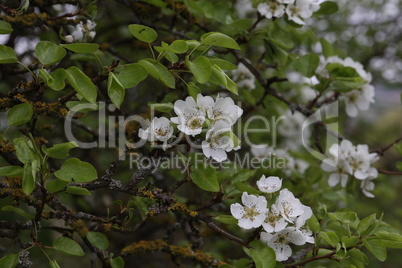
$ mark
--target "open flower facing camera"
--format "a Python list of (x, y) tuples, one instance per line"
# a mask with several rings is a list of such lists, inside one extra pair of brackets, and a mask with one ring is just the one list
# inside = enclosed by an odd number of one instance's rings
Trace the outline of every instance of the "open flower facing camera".
[(340, 182), (343, 188), (347, 183), (349, 175), (361, 181), (361, 187), (364, 194), (368, 197), (373, 198), (374, 196), (370, 191), (374, 190), (374, 184), (372, 181), (378, 176), (378, 172), (376, 168), (372, 167), (372, 164), (376, 162), (379, 158), (377, 153), (370, 153), (367, 145), (360, 145), (354, 146), (349, 140), (343, 140), (340, 145), (334, 143), (329, 150), (329, 158), (323, 160), (321, 167), (324, 171), (332, 173), (331, 174), (328, 180), (329, 185), (334, 186)]
[[(262, 226), (265, 232), (261, 232), (261, 240), (275, 251), (277, 261), (286, 261), (292, 254), (292, 249), (288, 244), (303, 245), (307, 242), (314, 243), (314, 238), (311, 232), (306, 225), (306, 221), (311, 218), (313, 214), (311, 208), (302, 204), (287, 188), (280, 190), (282, 186), (282, 179), (274, 176), (266, 177), (263, 175), (257, 182), (257, 186), (261, 192), (267, 194), (271, 198), (272, 193), (276, 197), (274, 202), (270, 202), (263, 196), (248, 195), (247, 192), (243, 192), (242, 199), (243, 205), (236, 203), (232, 204), (230, 208), (234, 218), (238, 219), (238, 226), (244, 229), (258, 228)], [(279, 191), (278, 195), (275, 193)]]

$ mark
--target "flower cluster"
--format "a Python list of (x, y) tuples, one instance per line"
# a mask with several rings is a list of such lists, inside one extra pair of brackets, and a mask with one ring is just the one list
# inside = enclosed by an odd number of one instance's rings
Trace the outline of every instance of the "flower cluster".
[(173, 128), (170, 123), (177, 125), (177, 129), (187, 135), (194, 136), (201, 134), (206, 126), (208, 129), (203, 142), (202, 140), (202, 149), (204, 154), (207, 158), (211, 157), (216, 161), (221, 162), (227, 159), (227, 152), (240, 149), (240, 141), (232, 131), (232, 127), (244, 111), (239, 106), (235, 105), (233, 100), (229, 97), (221, 98), (218, 96), (215, 101), (209, 96), (203, 96), (199, 93), (196, 100), (192, 97), (187, 97), (185, 101), (181, 100), (177, 100), (174, 104), (174, 110), (177, 116), (170, 119), (163, 117), (156, 117), (151, 121), (147, 121), (146, 129), (139, 129), (139, 138), (153, 142), (159, 141), (163, 142), (163, 150), (168, 147), (167, 141), (173, 137)]
[(84, 23), (81, 21), (80, 23), (76, 25), (76, 27), (71, 30), (71, 34), (64, 37), (67, 43), (72, 43), (77, 41), (81, 41), (85, 42), (90, 41), (94, 39), (96, 34), (95, 28), (97, 24), (93, 21), (92, 20), (88, 20)]
[(334, 63), (340, 64), (346, 67), (350, 67), (356, 70), (356, 71), (366, 82), (365, 84), (358, 88), (352, 90), (341, 95), (340, 99), (345, 101), (347, 114), (351, 117), (357, 116), (359, 110), (365, 111), (369, 109), (370, 103), (374, 103), (375, 90), (371, 83), (372, 78), (371, 74), (365, 71), (362, 64), (353, 60), (354, 59), (348, 58), (342, 59), (337, 56), (333, 56), (325, 59), (323, 56), (317, 71), (321, 76), (328, 77), (328, 72), (325, 68), (327, 64)]
[(199, 93), (196, 100), (192, 97), (187, 97), (185, 101), (181, 100), (177, 100), (174, 105), (174, 110), (177, 116), (172, 118), (171, 121), (176, 124), (178, 129), (185, 134), (193, 136), (200, 134), (203, 130), (204, 126), (208, 127), (205, 139), (202, 143), (202, 149), (204, 154), (207, 158), (211, 157), (216, 161), (221, 162), (227, 159), (227, 152), (240, 149), (240, 142), (232, 131), (232, 127), (244, 111), (238, 106), (234, 102), (230, 97), (221, 98), (218, 96), (215, 101), (209, 96), (203, 96)]
[(305, 24), (304, 20), (310, 18), (313, 14), (313, 13), (319, 9), (318, 1), (314, 0), (268, 0), (264, 1), (258, 1), (257, 9), (259, 13), (269, 19), (282, 17), (286, 14), (288, 19), (300, 25), (304, 25)]
[(282, 168), (285, 175), (290, 176), (293, 171), (303, 174), (309, 166), (308, 162), (303, 160), (292, 157), (286, 150), (282, 149), (275, 149), (264, 144), (259, 145), (251, 146), (251, 151), (252, 155), (261, 160), (259, 161), (264, 161), (264, 159), (270, 159), (270, 157), (283, 158), (286, 163), (286, 166)]
[[(311, 232), (305, 226), (306, 221), (312, 216), (312, 212), (311, 208), (302, 204), (298, 198), (294, 197), (293, 193), (285, 188), (280, 191), (273, 204), (269, 205), (267, 199), (263, 196), (248, 195), (245, 191), (242, 196), (242, 204), (236, 203), (231, 205), (230, 210), (234, 218), (238, 219), (238, 224), (241, 228), (246, 229), (257, 228), (262, 226), (264, 230), (261, 234), (261, 240), (275, 250), (277, 261), (285, 261), (291, 256), (292, 252), (291, 248), (288, 244), (302, 245), (306, 243), (314, 243), (314, 239)], [(271, 194), (279, 191), (282, 186), (282, 180), (278, 177), (268, 177), (262, 176), (257, 183), (258, 188), (262, 193)]]
[(331, 173), (328, 182), (330, 186), (334, 186), (340, 183), (342, 187), (345, 187), (347, 183), (349, 175), (361, 181), (360, 187), (361, 187), (364, 194), (368, 197), (373, 198), (374, 196), (371, 192), (374, 188), (374, 183), (371, 181), (378, 176), (378, 171), (374, 167), (370, 166), (379, 159), (377, 153), (370, 153), (367, 145), (360, 145), (354, 146), (349, 140), (343, 140), (340, 145), (334, 143), (329, 150), (329, 158), (323, 160), (321, 167), (323, 170)]

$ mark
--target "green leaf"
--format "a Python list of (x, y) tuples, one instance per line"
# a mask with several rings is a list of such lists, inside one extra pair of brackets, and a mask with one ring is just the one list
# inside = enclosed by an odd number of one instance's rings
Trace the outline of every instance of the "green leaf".
[(50, 268), (60, 268), (60, 267), (56, 260), (50, 260), (49, 263)]
[(147, 70), (148, 74), (159, 80), (167, 86), (171, 88), (175, 88), (175, 80), (173, 76), (169, 70), (167, 68), (157, 61), (152, 59), (144, 59), (137, 62), (140, 64)]
[(0, 21), (0, 34), (10, 34), (13, 30), (11, 24), (5, 21)]
[(265, 53), (265, 59), (270, 63), (277, 64), (286, 65), (287, 62), (289, 57), (288, 53), (284, 50), (269, 40), (265, 39), (265, 42), (264, 42), (266, 50)]
[[(31, 194), (35, 187), (36, 171), (34, 166), (29, 164), (25, 164), (24, 168), (22, 184), (22, 188), (23, 192), (27, 195)], [(35, 176), (32, 174), (35, 173)]]
[(66, 78), (69, 84), (85, 99), (91, 103), (95, 103), (96, 102), (97, 94), (97, 90), (96, 86), (92, 83), (91, 79), (82, 72), (81, 70), (74, 66), (67, 68), (67, 74)]
[(350, 262), (357, 267), (362, 268), (366, 267), (369, 262), (367, 257), (365, 253), (364, 253), (358, 249), (353, 248), (353, 249), (348, 250), (347, 254), (348, 255), (346, 256), (351, 258), (345, 258), (345, 260), (347, 260), (349, 259)]
[(195, 99), (197, 98), (197, 95), (201, 93), (201, 89), (192, 82), (190, 82), (187, 84), (188, 94)]
[(19, 259), (19, 254), (9, 254), (7, 255), (6, 255), (0, 259), (0, 267), (5, 268), (14, 268), (18, 265)]
[(330, 43), (324, 38), (320, 38), (320, 42), (322, 47), (322, 51), (323, 55), (327, 58), (335, 55), (334, 49), (331, 43)]
[(69, 142), (58, 144), (56, 144), (49, 148), (46, 148), (44, 145), (42, 148), (43, 152), (49, 156), (49, 157), (57, 159), (66, 159), (69, 155), (69, 151), (74, 148), (78, 147), (77, 143), (74, 141), (70, 142)]
[(209, 82), (213, 83), (217, 85), (221, 85), (225, 87), (227, 86), (227, 81), (225, 73), (224, 73), (220, 67), (216, 65), (212, 65), (212, 69), (211, 76)]
[(402, 249), (402, 236), (399, 234), (395, 233), (391, 233), (384, 231), (380, 231), (375, 234), (377, 238), (381, 240), (382, 244), (387, 248), (391, 248)]
[(222, 33), (218, 32), (212, 32), (202, 35), (201, 40), (201, 44), (207, 45), (211, 45), (221, 47), (233, 49), (240, 50), (240, 48), (236, 41), (230, 37)]
[(112, 268), (124, 268), (124, 264), (125, 264), (123, 259), (121, 258), (123, 257), (116, 257), (118, 258), (111, 259), (110, 264)]
[(33, 108), (32, 104), (28, 103), (24, 103), (16, 105), (9, 110), (7, 114), (7, 120), (9, 125), (14, 126), (19, 126), (24, 124), (30, 121), (33, 115)]
[(13, 212), (18, 214), (28, 219), (32, 219), (35, 217), (32, 215), (27, 213), (23, 210), (21, 208), (13, 207), (15, 206), (6, 205), (1, 208), (1, 211)]
[(386, 260), (387, 256), (387, 253), (385, 248), (380, 239), (376, 238), (369, 237), (362, 240), (364, 245), (378, 260), (382, 261), (382, 262)]
[(148, 106), (151, 107), (152, 110), (161, 112), (165, 113), (169, 113), (173, 110), (174, 106), (172, 103), (164, 103), (148, 102)]
[(238, 220), (232, 216), (228, 215), (221, 215), (214, 218), (217, 221), (227, 224), (232, 224), (236, 225), (238, 222)]
[(260, 194), (260, 192), (253, 187), (250, 186), (244, 183), (240, 182), (235, 182), (237, 183), (234, 183), (235, 188), (241, 191), (242, 192), (246, 192), (250, 194)]
[(360, 221), (357, 227), (357, 231), (360, 235), (364, 236), (370, 233), (375, 226), (376, 224), (376, 215), (375, 213), (365, 218)]
[(359, 242), (359, 237), (357, 236), (353, 236), (349, 237), (345, 236), (342, 236), (341, 240), (345, 247), (346, 248), (354, 246)]
[(212, 71), (211, 76), (209, 81), (212, 83), (219, 85), (221, 85), (225, 87), (230, 91), (235, 94), (238, 95), (238, 88), (236, 83), (232, 81), (220, 67), (216, 65), (213, 65), (212, 67)]
[(139, 40), (147, 43), (151, 43), (155, 41), (157, 39), (157, 35), (156, 31), (149, 27), (142, 25), (134, 24), (132, 24), (128, 26), (128, 28), (131, 34)]
[(66, 237), (60, 237), (56, 239), (53, 244), (54, 249), (60, 252), (68, 255), (79, 256), (84, 256), (85, 254), (81, 247), (78, 243), (71, 239)]
[(357, 216), (356, 212), (348, 211), (338, 211), (340, 212), (336, 212), (328, 213), (328, 216), (333, 220), (337, 220), (343, 223), (350, 223), (354, 222), (357, 218)]
[(67, 186), (66, 191), (67, 193), (75, 195), (83, 195), (88, 196), (92, 194), (86, 189), (81, 187), (75, 186)]
[(86, 113), (90, 111), (95, 111), (103, 109), (105, 107), (104, 103), (100, 102), (101, 103), (90, 103), (84, 100), (80, 100), (82, 101), (70, 101), (66, 103), (66, 105), (69, 109), (70, 111), (74, 111), (82, 113)]
[(192, 166), (190, 176), (193, 182), (198, 185), (201, 189), (208, 191), (214, 192), (218, 192), (220, 188), (219, 187), (219, 183), (217, 179), (216, 172), (215, 168), (209, 165), (205, 166), (205, 165), (195, 168), (194, 169)]
[(141, 65), (137, 63), (133, 63), (126, 66), (124, 68), (120, 73), (116, 75), (121, 84), (124, 88), (130, 88), (134, 87), (139, 83), (147, 78), (148, 74), (147, 70)]
[(23, 164), (32, 163), (32, 161), (36, 160), (37, 158), (37, 154), (35, 153), (34, 146), (31, 140), (27, 139), (24, 135), (24, 137), (17, 138), (13, 140), (16, 153), (17, 157)]
[(121, 104), (124, 100), (125, 94), (125, 89), (113, 72), (110, 72), (108, 78), (108, 95), (110, 99), (115, 106), (120, 109)]
[(76, 182), (80, 183), (85, 182), (89, 182), (95, 180), (97, 177), (97, 172), (95, 168), (90, 164), (86, 162), (82, 161), (77, 158), (72, 158), (65, 161), (62, 166), (61, 169), (55, 172), (55, 176), (61, 180), (68, 182)]
[(320, 230), (320, 225), (317, 219), (314, 214), (307, 220), (307, 222), (308, 226), (313, 233), (318, 233)]
[(0, 44), (0, 64), (5, 63), (14, 63), (18, 61), (15, 51), (10, 47), (5, 46)]
[(318, 55), (314, 54), (315, 53), (312, 53), (305, 55), (295, 60), (292, 64), (293, 68), (304, 76), (310, 78), (315, 75), (315, 72), (318, 66), (320, 60)]
[(53, 79), (50, 83), (48, 81), (47, 83), (49, 87), (56, 91), (59, 91), (65, 88), (65, 81), (67, 74), (65, 69), (61, 68), (59, 68), (52, 72), (50, 75)]
[(294, 43), (292, 39), (292, 35), (285, 29), (278, 24), (277, 22), (274, 22), (269, 24), (268, 33), (269, 38), (271, 42), (280, 47), (286, 50), (290, 50), (294, 47)]
[(235, 174), (231, 180), (231, 182), (235, 183), (238, 182), (244, 182), (248, 180), (255, 175), (256, 170), (253, 170), (245, 169)]
[(75, 43), (71, 44), (62, 44), (63, 47), (73, 52), (78, 53), (93, 53), (97, 51), (99, 47), (99, 45), (94, 43)]
[(188, 48), (188, 46), (186, 42), (182, 40), (176, 40), (170, 44), (169, 47), (171, 51), (171, 52), (175, 53), (180, 54), (187, 52)]
[(204, 83), (208, 81), (211, 75), (211, 65), (209, 61), (206, 57), (202, 56), (200, 56), (191, 61), (186, 59), (186, 64), (195, 77), (198, 83)]
[(38, 73), (40, 78), (47, 84), (53, 83), (53, 78), (46, 70), (42, 69), (40, 69)]
[(69, 183), (64, 181), (57, 179), (51, 181), (46, 184), (46, 188), (50, 193), (54, 193), (63, 190), (67, 185)]
[(103, 234), (99, 232), (87, 232), (86, 236), (89, 242), (93, 245), (102, 250), (106, 250), (109, 246), (109, 242), (107, 237)]
[(332, 231), (327, 231), (329, 232), (321, 232), (319, 233), (319, 237), (323, 240), (328, 244), (334, 247), (339, 243), (339, 238), (336, 233)]
[(238, 87), (236, 83), (234, 82), (225, 74), (225, 75), (227, 82), (226, 88), (231, 92), (237, 95), (238, 95)]
[(245, 18), (247, 19), (239, 19), (232, 22), (231, 25), (232, 26), (237, 30), (235, 31), (241, 30), (245, 31), (247, 30), (253, 25), (254, 21), (254, 20), (250, 18)]
[(251, 248), (253, 249), (251, 249), (243, 248), (246, 253), (253, 259), (256, 268), (270, 268), (275, 267), (276, 263), (276, 255), (274, 250), (270, 247), (265, 247), (258, 249)]
[(66, 54), (66, 50), (62, 47), (48, 41), (41, 41), (37, 43), (35, 51), (36, 56), (37, 56), (39, 61), (44, 65), (50, 65), (54, 64), (58, 62), (64, 58)]
[(234, 70), (238, 68), (239, 67), (230, 62), (219, 58), (208, 58), (211, 64), (212, 65), (216, 65), (220, 68), (224, 70)]
[(20, 166), (3, 166), (5, 167), (0, 167), (0, 176), (17, 177), (22, 176), (23, 172), (23, 168)]
[(334, 2), (330, 1), (326, 1), (320, 4), (320, 9), (314, 13), (315, 16), (324, 15), (329, 15), (334, 13), (338, 11), (338, 5)]

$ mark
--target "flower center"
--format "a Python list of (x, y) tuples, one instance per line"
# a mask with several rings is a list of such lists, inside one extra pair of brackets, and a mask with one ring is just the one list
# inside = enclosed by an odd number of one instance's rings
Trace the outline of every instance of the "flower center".
[(279, 234), (278, 236), (278, 240), (277, 238), (276, 243), (285, 244), (287, 241), (287, 234)]
[(195, 129), (201, 128), (202, 127), (202, 123), (203, 123), (201, 118), (193, 117), (189, 119), (188, 120), (186, 125), (190, 128), (194, 130)]
[(260, 214), (256, 209), (256, 205), (253, 205), (253, 206), (249, 208), (249, 207), (244, 206), (245, 214), (244, 213), (243, 218), (247, 218), (252, 219)]
[(155, 133), (160, 136), (166, 136), (168, 133), (168, 128), (161, 126), (160, 127), (155, 129)]
[(272, 214), (274, 213), (269, 213), (265, 221), (267, 223), (271, 224), (272, 226), (276, 224), (275, 223), (280, 219), (280, 216), (278, 215)]

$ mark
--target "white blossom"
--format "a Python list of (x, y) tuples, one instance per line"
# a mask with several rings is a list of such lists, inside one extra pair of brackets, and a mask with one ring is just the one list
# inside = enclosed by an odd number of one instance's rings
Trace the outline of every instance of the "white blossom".
[(369, 177), (368, 179), (362, 180), (360, 186), (364, 195), (369, 198), (374, 198), (375, 196), (370, 192), (374, 190), (375, 186), (374, 182), (372, 180), (376, 179), (374, 178), (376, 177)]
[(280, 177), (273, 176), (265, 177), (265, 175), (264, 175), (256, 182), (259, 190), (262, 192), (269, 193), (273, 193), (279, 190), (282, 186), (282, 179), (278, 178)]
[(287, 188), (281, 190), (278, 197), (275, 202), (275, 204), (279, 211), (282, 216), (289, 222), (293, 223), (296, 218), (304, 213), (305, 207), (300, 201), (298, 198), (295, 198), (292, 192), (291, 193)]
[(313, 213), (310, 207), (303, 205), (302, 204), (303, 213), (297, 217), (296, 221), (295, 222), (295, 228), (298, 229), (304, 226), (307, 220), (310, 219), (313, 214)]
[(292, 250), (289, 244), (291, 243), (297, 245), (304, 245), (306, 242), (306, 238), (301, 231), (291, 227), (288, 227), (274, 234), (263, 232), (261, 234), (261, 240), (274, 250), (276, 254), (276, 261), (286, 261), (292, 254)]
[(267, 3), (260, 3), (257, 7), (258, 12), (262, 15), (269, 19), (273, 18), (274, 17), (278, 18), (283, 16), (285, 12), (285, 6), (276, 1), (270, 1)]
[(246, 18), (248, 14), (254, 11), (254, 9), (252, 6), (252, 2), (249, 0), (237, 0), (235, 4), (235, 8), (237, 12), (239, 18)]
[(230, 209), (232, 214), (238, 221), (238, 225), (242, 228), (247, 229), (256, 228), (260, 226), (264, 221), (268, 210), (267, 207), (267, 200), (262, 196), (250, 195), (243, 191), (242, 200), (243, 205), (236, 203), (231, 205)]
[(72, 35), (68, 35), (64, 36), (66, 42), (69, 43), (73, 43), (75, 40), (74, 36)]
[(373, 167), (370, 165), (378, 160), (378, 155), (375, 153), (369, 153), (369, 149), (367, 145), (358, 145), (355, 150), (350, 159), (350, 164), (352, 169), (352, 173), (357, 179), (362, 180), (369, 178), (367, 177), (372, 177), (374, 178), (378, 176), (378, 171)]
[(313, 244), (315, 243), (315, 239), (314, 239), (312, 231), (306, 228), (303, 228), (298, 230), (301, 231), (305, 238), (307, 243)]
[(87, 20), (85, 23), (81, 21), (81, 22), (71, 29), (71, 35), (69, 35), (65, 36), (66, 41), (70, 43), (72, 42), (79, 41), (89, 41), (93, 40), (96, 34), (95, 28), (97, 24), (91, 20)]
[(206, 140), (202, 142), (202, 149), (204, 154), (207, 158), (212, 157), (216, 161), (221, 162), (227, 159), (227, 154), (225, 153), (234, 150), (238, 150), (240, 147), (238, 138), (231, 131), (231, 126), (225, 121), (218, 121), (210, 128), (206, 134)]
[(178, 117), (172, 117), (171, 120), (173, 123), (178, 124), (178, 129), (185, 134), (194, 136), (200, 134), (202, 131), (202, 127), (205, 121), (205, 113), (203, 110), (199, 109), (196, 103), (192, 97), (187, 97), (185, 101), (181, 100), (177, 100), (174, 105), (174, 110)]
[(360, 145), (354, 146), (349, 140), (343, 140), (340, 145), (334, 143), (329, 150), (329, 157), (323, 160), (321, 167), (323, 170), (331, 173), (328, 182), (330, 186), (334, 186), (341, 182), (342, 187), (345, 187), (348, 179), (348, 175), (352, 175), (355, 179), (361, 180), (361, 187), (365, 195), (369, 197), (374, 197), (370, 192), (374, 189), (374, 183), (370, 181), (374, 179), (378, 176), (378, 170), (371, 165), (378, 160), (378, 155), (375, 153), (370, 153), (367, 145)]
[(310, 18), (312, 16), (313, 12), (310, 7), (310, 3), (309, 0), (296, 0), (296, 2), (287, 6), (286, 9), (286, 14), (288, 15), (288, 19), (293, 21), (298, 24), (303, 25), (305, 24), (304, 19)]
[(237, 69), (232, 71), (233, 80), (237, 82), (238, 87), (242, 88), (253, 89), (255, 88), (255, 77), (251, 72), (243, 63), (239, 63), (238, 67)]
[(215, 103), (212, 108), (208, 110), (208, 117), (216, 122), (217, 121), (226, 121), (231, 126), (235, 124), (238, 119), (243, 113), (243, 111), (239, 106), (235, 105), (233, 100), (229, 97), (221, 98), (218, 96)]
[(142, 139), (147, 140), (153, 142), (158, 141), (162, 141), (163, 143), (163, 148), (167, 148), (167, 142), (172, 136), (173, 132), (173, 128), (170, 124), (170, 120), (165, 117), (155, 117), (152, 121), (152, 122), (147, 121), (148, 126), (145, 130), (141, 129), (139, 129), (139, 137)]
[(363, 111), (368, 110), (370, 103), (374, 103), (374, 99), (375, 91), (373, 86), (368, 84), (362, 85), (359, 89), (353, 90), (342, 95), (340, 99), (346, 100), (345, 101), (347, 114), (351, 117), (356, 117), (358, 113), (358, 109)]
[(286, 228), (286, 227), (288, 223), (282, 216), (280, 213), (279, 209), (273, 204), (270, 208), (268, 212), (266, 214), (266, 218), (262, 224), (263, 227), (265, 231), (269, 233), (278, 232)]

